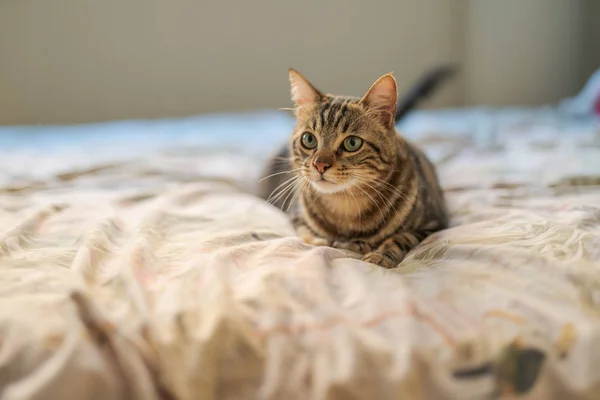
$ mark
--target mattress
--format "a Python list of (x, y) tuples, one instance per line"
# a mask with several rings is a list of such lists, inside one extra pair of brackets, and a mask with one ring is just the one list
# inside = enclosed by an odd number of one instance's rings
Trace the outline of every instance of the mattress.
[(0, 127), (0, 399), (407, 399), (484, 398), (521, 395), (534, 399), (599, 398), (600, 386), (600, 123), (590, 118), (567, 116), (552, 108), (533, 109), (472, 109), (414, 112), (398, 128), (423, 147), (438, 166), (451, 214), (451, 227), (426, 239), (396, 269), (386, 270), (360, 261), (358, 254), (301, 243), (284, 214), (253, 195), (259, 173), (267, 157), (285, 140), (294, 121), (283, 112), (262, 112), (152, 121), (127, 121), (74, 126)]

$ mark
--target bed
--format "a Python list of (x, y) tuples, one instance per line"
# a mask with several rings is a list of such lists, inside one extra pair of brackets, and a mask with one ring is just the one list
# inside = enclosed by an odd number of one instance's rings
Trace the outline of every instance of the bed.
[(213, 115), (170, 120), (113, 122), (90, 125), (0, 128), (0, 399), (418, 399), (474, 399), (520, 395), (534, 399), (598, 399), (600, 388), (600, 123), (590, 117), (570, 117), (553, 108), (519, 109), (474, 109), (413, 112), (398, 128), (422, 146), (437, 164), (452, 216), (452, 227), (427, 239), (396, 269), (386, 270), (361, 262), (356, 254), (301, 243), (283, 213), (254, 196), (257, 178), (266, 159), (286, 137), (294, 121), (284, 111)]

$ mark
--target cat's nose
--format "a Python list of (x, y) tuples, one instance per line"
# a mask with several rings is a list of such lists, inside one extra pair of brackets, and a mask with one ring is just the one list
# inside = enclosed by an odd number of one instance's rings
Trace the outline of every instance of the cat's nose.
[(314, 161), (313, 163), (319, 173), (323, 174), (327, 169), (331, 167), (332, 163), (332, 160), (325, 158), (317, 157)]

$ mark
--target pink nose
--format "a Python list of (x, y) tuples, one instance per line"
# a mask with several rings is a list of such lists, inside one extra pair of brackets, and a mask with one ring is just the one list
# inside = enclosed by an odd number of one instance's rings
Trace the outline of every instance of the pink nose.
[(327, 169), (331, 167), (331, 164), (328, 162), (320, 161), (320, 160), (314, 162), (314, 165), (319, 173), (323, 174)]

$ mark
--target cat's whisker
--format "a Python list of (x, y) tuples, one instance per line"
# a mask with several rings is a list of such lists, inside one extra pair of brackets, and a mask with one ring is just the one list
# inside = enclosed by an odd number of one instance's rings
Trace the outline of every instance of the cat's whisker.
[(294, 201), (294, 199), (298, 193), (299, 191), (298, 192), (299, 187), (303, 185), (304, 182), (300, 180), (294, 182), (294, 186), (293, 187), (285, 198), (282, 203), (282, 208), (284, 207), (290, 196), (292, 196), (292, 198), (288, 204), (287, 210), (289, 210)]
[[(385, 184), (388, 190), (389, 190), (403, 200), (408, 200), (408, 197), (398, 189), (392, 185), (387, 182), (380, 180), (376, 178), (369, 178), (375, 180), (376, 183)], [(379, 193), (387, 200), (390, 205), (390, 206), (394, 207), (391, 201), (388, 197), (383, 195), (380, 190), (379, 190), (375, 187), (372, 186), (370, 181), (367, 180), (363, 183)]]
[(379, 195), (381, 199), (382, 199), (389, 204), (389, 205), (394, 211), (395, 214), (397, 211), (396, 207), (393, 204), (387, 197), (382, 194), (379, 190), (368, 183), (364, 181), (362, 181), (362, 185), (363, 184), (372, 190), (376, 192), (375, 193)]
[(388, 198), (381, 193), (378, 189), (369, 184), (367, 180), (361, 177), (356, 177), (355, 175), (354, 179), (355, 179), (361, 184), (367, 187), (375, 192), (383, 201), (388, 203), (389, 204), (393, 207), (393, 206)]
[[(395, 214), (396, 213), (398, 212), (396, 208), (393, 203), (378, 190), (370, 185), (367, 181), (362, 183), (364, 184), (373, 190), (374, 190), (381, 195), (380, 196), (384, 198), (393, 210)], [(398, 195), (401, 199), (406, 200), (408, 199), (408, 197), (400, 192), (394, 187), (388, 183), (384, 181), (380, 181), (387, 184), (391, 187), (391, 188), (396, 190)], [(400, 222), (401, 227), (405, 227), (404, 223)]]
[(309, 182), (305, 180), (305, 181), (302, 182), (300, 187), (296, 190), (296, 193), (288, 205), (287, 210), (286, 208), (286, 213), (290, 213), (289, 212), (291, 208), (295, 203), (298, 197), (299, 197), (309, 184)]
[(355, 187), (359, 189), (361, 191), (368, 197), (370, 198), (373, 203), (378, 209), (380, 212), (383, 221), (385, 218), (384, 214), (378, 203), (363, 189), (358, 185), (355, 185)]
[(273, 204), (279, 200), (284, 196), (291, 190), (292, 190), (296, 182), (295, 181), (290, 183), (275, 194), (272, 198), (267, 201), (272, 204)]
[[(293, 190), (293, 186), (291, 186), (282, 191), (268, 203), (273, 204), (275, 204), (274, 205), (285, 196)], [(283, 204), (282, 204), (277, 207), (282, 208), (283, 206)]]
[(399, 189), (392, 185), (388, 182), (384, 180), (380, 179), (376, 177), (372, 177), (369, 179), (372, 179), (379, 183), (386, 185), (386, 187), (399, 197), (403, 199), (404, 200), (408, 200), (408, 196), (400, 191)]
[(285, 174), (293, 173), (300, 170), (302, 168), (298, 168), (294, 169), (285, 171), (277, 172), (264, 177), (258, 181), (259, 183), (263, 181), (272, 177), (280, 175)]
[(290, 178), (283, 182), (272, 190), (270, 195), (268, 196), (267, 201), (277, 194), (278, 190), (287, 184), (288, 184), (294, 180), (299, 178), (297, 177), (299, 176), (294, 176)]
[(293, 188), (297, 181), (301, 178), (300, 176), (296, 176), (296, 177), (289, 179), (293, 182), (288, 183), (284, 182), (282, 185), (288, 184), (287, 185), (278, 191), (276, 190), (275, 189), (266, 201), (272, 204), (279, 200), (282, 196), (283, 196), (292, 188)]
[(407, 195), (403, 193), (396, 187), (385, 180), (383, 180), (375, 176), (360, 176), (356, 174), (352, 176), (356, 177), (354, 178), (359, 178), (366, 179), (369, 183), (371, 179), (372, 180), (379, 184), (385, 185), (387, 189), (391, 191), (399, 197), (405, 200), (409, 200), (408, 199)]

